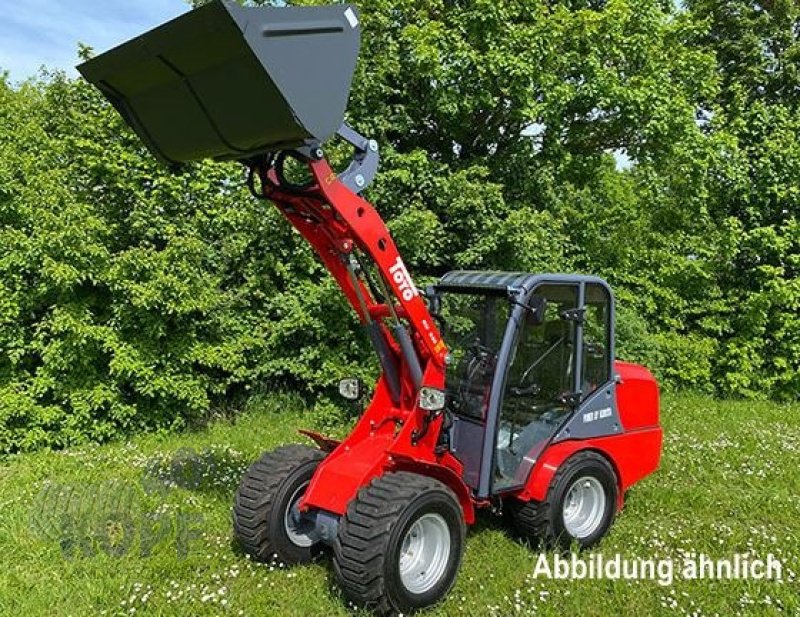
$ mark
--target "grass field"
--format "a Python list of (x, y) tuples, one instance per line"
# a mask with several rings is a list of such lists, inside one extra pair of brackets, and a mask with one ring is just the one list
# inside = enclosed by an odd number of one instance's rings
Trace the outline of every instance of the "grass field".
[[(299, 439), (294, 430), (312, 422), (291, 398), (262, 399), (234, 421), (221, 419), (202, 431), (177, 435), (147, 435), (127, 443), (18, 456), (0, 462), (0, 615), (347, 615), (348, 609), (335, 586), (328, 562), (294, 569), (252, 563), (231, 547), (230, 502), (240, 473), (261, 450)], [(671, 586), (652, 581), (547, 580), (533, 575), (539, 554), (508, 535), (500, 522), (487, 513), (471, 531), (459, 580), (446, 602), (429, 613), (435, 615), (669, 615), (800, 614), (800, 405), (717, 401), (693, 396), (668, 396), (663, 403), (665, 447), (662, 469), (633, 489), (610, 535), (592, 554), (680, 560), (693, 552), (726, 559), (737, 553), (764, 558), (770, 553), (783, 562), (782, 580), (685, 580), (677, 574)]]

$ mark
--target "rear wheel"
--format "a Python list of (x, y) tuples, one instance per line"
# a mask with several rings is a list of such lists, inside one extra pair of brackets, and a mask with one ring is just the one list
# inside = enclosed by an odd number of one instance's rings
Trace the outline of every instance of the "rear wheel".
[(575, 454), (562, 464), (553, 478), (544, 501), (530, 501), (524, 503), (514, 500), (509, 503), (515, 527), (521, 534), (536, 542), (543, 542), (548, 545), (569, 548), (574, 542), (583, 549), (596, 545), (607, 533), (615, 517), (618, 492), (618, 485), (615, 472), (607, 460), (597, 452), (587, 451)]
[(465, 528), (461, 507), (452, 491), (444, 484), (434, 479), (409, 472), (395, 472), (379, 477), (359, 492), (340, 521), (338, 536), (334, 544), (334, 569), (341, 588), (352, 602), (382, 615), (412, 612), (435, 603), (445, 596), (455, 581), (463, 551)]
[(313, 560), (321, 550), (319, 540), (314, 534), (314, 525), (300, 516), (298, 506), (313, 475), (324, 455), (320, 450), (300, 445), (288, 445), (266, 453), (247, 470), (236, 493), (233, 514), (234, 532), (244, 551), (258, 561), (267, 561), (274, 557), (289, 565), (307, 563)]

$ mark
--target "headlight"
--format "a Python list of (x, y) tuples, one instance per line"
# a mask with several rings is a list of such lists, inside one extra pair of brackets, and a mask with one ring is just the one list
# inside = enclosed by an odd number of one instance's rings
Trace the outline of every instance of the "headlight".
[(437, 388), (424, 386), (419, 390), (419, 407), (424, 410), (429, 411), (440, 411), (444, 409), (446, 400), (445, 391)]
[(339, 383), (339, 392), (342, 397), (349, 400), (357, 400), (361, 398), (362, 390), (362, 385), (360, 380), (356, 378), (344, 378)]

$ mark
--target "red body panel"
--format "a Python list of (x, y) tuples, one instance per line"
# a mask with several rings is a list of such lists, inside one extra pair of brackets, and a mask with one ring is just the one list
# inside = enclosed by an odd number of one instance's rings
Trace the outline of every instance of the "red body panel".
[(524, 501), (532, 499), (539, 501), (544, 500), (553, 477), (560, 466), (566, 459), (582, 450), (594, 450), (605, 456), (613, 466), (617, 474), (620, 489), (618, 507), (622, 506), (624, 493), (628, 488), (657, 469), (659, 464), (662, 444), (662, 431), (660, 427), (632, 431), (619, 435), (582, 440), (563, 441), (552, 445), (544, 452), (533, 468), (525, 487), (518, 497)]
[(626, 431), (642, 428), (655, 427), (659, 425), (659, 394), (656, 380), (646, 368), (640, 365), (618, 361), (614, 363), (616, 372), (619, 376), (619, 382), (616, 389), (617, 405), (623, 427)]
[(553, 477), (560, 466), (567, 458), (580, 451), (588, 449), (596, 451), (605, 456), (616, 470), (619, 486), (619, 498), (618, 507), (622, 508), (625, 490), (657, 469), (659, 465), (662, 449), (663, 432), (659, 424), (659, 399), (657, 382), (647, 369), (639, 365), (616, 361), (614, 367), (620, 378), (616, 386), (617, 407), (624, 430), (623, 434), (589, 439), (561, 441), (547, 448), (532, 469), (525, 487), (518, 497), (523, 500), (544, 500)]
[[(440, 479), (452, 489), (461, 503), (466, 523), (471, 524), (474, 520), (474, 506), (468, 489), (462, 479), (462, 467), (458, 460), (447, 452), (437, 455), (435, 450), (442, 420), (441, 416), (433, 421), (424, 437), (412, 445), (412, 433), (422, 427), (422, 412), (415, 407), (408, 409), (393, 406), (382, 378), (372, 400), (352, 432), (318, 467), (301, 504), (301, 508), (317, 508), (341, 515), (359, 490), (373, 479), (389, 471), (414, 471)], [(431, 364), (423, 379), (424, 384), (439, 387), (444, 387), (444, 375)]]

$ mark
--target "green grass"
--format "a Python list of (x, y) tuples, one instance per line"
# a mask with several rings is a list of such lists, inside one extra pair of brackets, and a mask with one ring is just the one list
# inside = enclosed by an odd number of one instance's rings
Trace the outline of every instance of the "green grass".
[[(11, 457), (0, 464), (0, 615), (347, 615), (348, 609), (335, 586), (328, 562), (292, 569), (252, 563), (231, 547), (230, 503), (240, 472), (262, 450), (299, 439), (294, 430), (311, 422), (289, 397), (264, 399), (235, 421), (219, 420), (203, 431), (178, 435), (148, 435), (127, 443)], [(651, 581), (552, 581), (532, 576), (538, 553), (512, 538), (491, 515), (482, 516), (469, 535), (462, 570), (450, 597), (430, 615), (669, 615), (800, 614), (800, 448), (800, 407), (769, 403), (725, 402), (690, 396), (669, 396), (664, 399), (662, 416), (666, 437), (662, 469), (629, 491), (626, 508), (596, 552), (608, 558), (619, 552), (630, 557), (679, 559), (687, 552), (704, 552), (717, 559), (747, 552), (762, 558), (771, 553), (785, 562), (783, 581), (686, 581), (679, 578), (668, 588)], [(82, 526), (115, 508), (135, 515), (129, 527), (113, 527), (96, 536), (110, 538), (103, 546), (70, 543), (69, 538), (89, 537)], [(159, 533), (140, 534), (147, 525)], [(157, 517), (142, 520), (142, 513)]]

